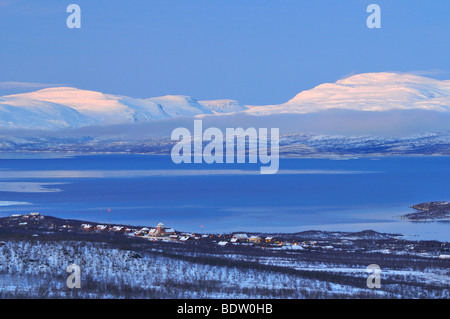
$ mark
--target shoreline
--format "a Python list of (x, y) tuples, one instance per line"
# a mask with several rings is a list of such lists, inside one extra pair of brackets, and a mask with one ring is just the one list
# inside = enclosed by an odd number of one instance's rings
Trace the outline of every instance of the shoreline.
[[(32, 213), (28, 214), (15, 214), (5, 217), (0, 217), (0, 232), (10, 229), (14, 231), (19, 230), (24, 233), (36, 231), (45, 231), (48, 226), (50, 230), (73, 232), (78, 233), (91, 233), (104, 234), (111, 231), (114, 227), (119, 227), (130, 230), (127, 232), (131, 237), (141, 229), (156, 229), (156, 227), (148, 225), (135, 225), (123, 223), (111, 223), (97, 222), (90, 220), (57, 217), (49, 215), (42, 215), (39, 213)], [(438, 242), (444, 244), (449, 242), (437, 240), (409, 240), (405, 238), (406, 234), (381, 232), (370, 229), (355, 231), (329, 230), (321, 230), (311, 229), (294, 232), (274, 232), (252, 231), (238, 230), (222, 232), (192, 232), (180, 230), (174, 230), (175, 234), (200, 236), (214, 236), (221, 237), (232, 236), (235, 234), (248, 234), (252, 236), (288, 238), (296, 237), (314, 239), (334, 239), (347, 238), (372, 239), (393, 239), (408, 242)], [(82, 225), (88, 225), (93, 228), (87, 229)], [(108, 229), (101, 229), (98, 227), (103, 227)], [(148, 239), (154, 239), (149, 237), (144, 237)], [(39, 217), (32, 217), (33, 214)], [(124, 230), (119, 233), (126, 233)], [(49, 227), (49, 222), (51, 222), (51, 226)], [(27, 221), (31, 221), (30, 225)]]
[[(330, 223), (320, 223), (314, 222), (310, 225), (306, 224), (301, 224), (294, 226), (278, 225), (278, 227), (261, 225), (257, 227), (251, 225), (247, 227), (243, 225), (239, 227), (231, 227), (231, 225), (225, 225), (221, 228), (216, 225), (209, 225), (206, 229), (188, 226), (193, 223), (185, 223), (185, 227), (179, 225), (175, 225), (177, 229), (181, 229), (185, 232), (196, 233), (205, 233), (217, 235), (235, 233), (245, 233), (287, 236), (309, 232), (336, 233), (358, 233), (366, 231), (371, 231), (382, 234), (392, 234), (405, 240), (416, 241), (437, 241), (445, 243), (450, 242), (447, 231), (448, 221), (442, 222), (439, 220), (410, 220), (403, 217), (405, 210), (404, 205), (395, 208), (373, 209), (361, 211), (360, 209), (350, 210), (346, 210), (348, 216), (344, 217), (349, 221), (339, 223), (330, 221)], [(73, 221), (77, 223), (84, 222), (92, 224), (117, 225), (121, 225), (133, 227), (150, 227), (148, 220), (156, 221), (163, 220), (172, 225), (171, 218), (157, 217), (153, 216), (145, 219), (139, 218), (133, 223), (133, 219), (125, 219), (116, 215), (113, 220), (109, 220), (104, 214), (100, 215), (96, 214), (90, 218), (86, 216), (80, 218), (72, 213), (66, 212), (60, 212), (53, 214), (47, 211), (45, 215), (62, 220)], [(15, 209), (7, 209), (14, 206), (5, 206), (1, 207), (3, 212), (0, 211), (0, 220), (10, 217), (11, 214), (17, 214), (24, 211), (40, 211), (36, 208), (32, 208), (32, 203), (19, 210)], [(366, 223), (364, 215), (376, 215), (378, 219), (371, 220)], [(352, 215), (361, 217), (359, 220), (352, 219)]]
[[(421, 154), (419, 153), (415, 154), (411, 153), (405, 154), (389, 154), (383, 153), (361, 154), (326, 154), (308, 155), (279, 153), (279, 157), (283, 159), (317, 159), (340, 160), (363, 159), (368, 159), (372, 158), (376, 159), (383, 158), (403, 158), (401, 157), (410, 158), (433, 157), (450, 157), (450, 154)], [(0, 159), (6, 159), (1, 157), (1, 156), (9, 154), (14, 155), (18, 154), (21, 155), (55, 155), (55, 159), (61, 156), (65, 157), (107, 155), (128, 155), (151, 156), (166, 156), (170, 157), (171, 153), (147, 152), (127, 152), (119, 151), (115, 152), (109, 151), (88, 152), (66, 151), (56, 151), (58, 150), (45, 151), (41, 150), (37, 151), (24, 150), (10, 151), (2, 151), (0, 150)]]
[[(273, 298), (293, 299), (306, 298), (422, 298), (426, 296), (444, 298), (449, 298), (450, 243), (435, 241), (410, 241), (398, 238), (393, 234), (385, 234), (369, 231), (355, 233), (309, 231), (287, 234), (275, 234), (270, 238), (250, 233), (244, 234), (200, 235), (175, 232), (177, 237), (143, 235), (133, 236), (122, 229), (115, 231), (104, 231), (95, 223), (90, 224), (96, 229), (84, 229), (86, 221), (62, 219), (34, 214), (27, 217), (27, 225), (18, 217), (0, 217), (0, 298), (39, 298), (43, 299), (78, 298), (113, 298), (178, 299), (187, 297), (191, 299), (208, 298), (258, 299)], [(66, 287), (67, 276), (64, 272), (68, 265), (78, 265), (81, 270), (81, 288), (75, 291)], [(375, 290), (367, 286), (368, 265), (379, 265), (382, 272), (382, 283), (380, 288)], [(163, 227), (159, 224), (157, 228), (148, 228), (148, 232)]]

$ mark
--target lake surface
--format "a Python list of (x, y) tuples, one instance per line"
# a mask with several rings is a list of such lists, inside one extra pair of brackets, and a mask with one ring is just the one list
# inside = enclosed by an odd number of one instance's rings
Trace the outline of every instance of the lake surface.
[(0, 216), (35, 211), (56, 217), (147, 226), (155, 226), (159, 221), (178, 230), (194, 232), (262, 231), (267, 232), (294, 232), (313, 229), (318, 230), (358, 231), (372, 229), (377, 231), (403, 234), (409, 239), (433, 239), (450, 241), (450, 223), (416, 223), (400, 220), (398, 216), (412, 211), (408, 206), (427, 201), (450, 200), (450, 157), (402, 157), (368, 158), (341, 160), (319, 159), (280, 159), (280, 173), (273, 175), (259, 175), (260, 164), (173, 164), (169, 156), (131, 155), (74, 155), (66, 156), (47, 154), (0, 154)]

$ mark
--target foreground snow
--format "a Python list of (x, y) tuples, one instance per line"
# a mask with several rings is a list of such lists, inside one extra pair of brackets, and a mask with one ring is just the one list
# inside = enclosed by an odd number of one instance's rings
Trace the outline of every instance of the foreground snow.
[[(36, 239), (23, 241), (6, 241), (0, 247), (0, 298), (64, 298), (68, 297), (89, 298), (344, 298), (371, 297), (400, 298), (406, 297), (449, 298), (449, 289), (426, 288), (432, 280), (439, 287), (448, 283), (439, 281), (447, 275), (440, 270), (427, 269), (423, 271), (391, 271), (383, 280), (391, 281), (384, 290), (373, 290), (355, 285), (350, 277), (347, 285), (333, 282), (334, 274), (342, 273), (355, 275), (358, 282), (364, 283), (367, 275), (362, 270), (344, 266), (317, 263), (315, 264), (305, 263), (298, 259), (269, 257), (261, 258), (253, 258), (240, 255), (222, 255), (220, 259), (210, 260), (211, 256), (165, 255), (162, 249), (148, 249), (143, 254), (132, 251), (109, 247), (104, 243), (96, 243), (79, 241), (43, 242)], [(70, 290), (66, 285), (68, 275), (65, 271), (69, 264), (78, 264), (81, 268), (82, 285), (81, 289)], [(415, 276), (422, 279), (406, 288), (399, 288), (394, 278), (415, 282)], [(317, 274), (330, 272), (331, 276), (320, 278), (316, 275), (308, 275), (315, 270)], [(258, 262), (254, 265), (267, 265), (267, 269), (259, 267), (248, 267), (247, 261)], [(288, 269), (307, 270), (304, 274)], [(234, 264), (224, 262), (221, 266), (220, 260), (231, 260)], [(331, 281), (323, 280), (330, 277)]]

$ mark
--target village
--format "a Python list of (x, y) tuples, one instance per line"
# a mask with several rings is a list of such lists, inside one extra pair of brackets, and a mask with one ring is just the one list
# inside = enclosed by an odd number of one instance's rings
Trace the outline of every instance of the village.
[[(184, 232), (160, 223), (153, 225), (129, 225), (96, 223), (91, 221), (66, 219), (33, 212), (24, 214), (14, 214), (0, 218), (0, 297), (27, 297), (54, 298), (71, 296), (73, 292), (59, 289), (62, 284), (65, 288), (66, 277), (57, 275), (70, 264), (82, 265), (83, 271), (83, 289), (76, 293), (90, 299), (93, 295), (104, 298), (118, 297), (149, 298), (212, 297), (241, 297), (311, 298), (350, 297), (401, 298), (430, 296), (436, 298), (449, 298), (450, 242), (411, 240), (404, 239), (400, 234), (379, 233), (372, 230), (357, 232), (329, 232), (313, 230), (294, 233), (256, 233), (241, 231), (221, 234)], [(378, 264), (382, 270), (382, 289), (369, 289), (366, 285), (368, 265)], [(22, 278), (19, 286), (16, 281), (11, 278)], [(13, 291), (8, 290), (11, 285), (16, 285)]]
[[(254, 246), (269, 247), (267, 246), (278, 247), (282, 247), (283, 245), (296, 246), (296, 242), (285, 243), (275, 240), (275, 238), (270, 236), (262, 237), (255, 235), (250, 236), (245, 233), (221, 234), (200, 234), (181, 232), (177, 232), (172, 228), (166, 227), (163, 223), (159, 223), (154, 227), (146, 227), (138, 228), (130, 226), (86, 223), (75, 222), (69, 223), (43, 223), (47, 217), (36, 212), (26, 214), (12, 214), (9, 218), (8, 224), (24, 227), (36, 226), (36, 222), (40, 221), (40, 229), (47, 225), (48, 230), (66, 231), (70, 232), (77, 231), (81, 231), (91, 233), (104, 233), (109, 232), (123, 234), (127, 236), (142, 238), (154, 241), (186, 242), (192, 240), (207, 239), (217, 243), (218, 246), (225, 247), (234, 244), (244, 244)], [(309, 244), (314, 246), (317, 242), (310, 242)], [(304, 242), (303, 246), (309, 245)]]
[(443, 243), (435, 241), (407, 241), (397, 234), (383, 234), (372, 231), (365, 231), (357, 233), (308, 231), (294, 234), (268, 234), (256, 233), (250, 234), (242, 232), (223, 234), (214, 234), (182, 232), (166, 226), (161, 222), (154, 226), (139, 227), (127, 225), (98, 224), (76, 220), (65, 220), (50, 216), (45, 216), (37, 212), (33, 212), (26, 214), (13, 214), (5, 218), (0, 218), (0, 228), (17, 228), (34, 232), (33, 236), (38, 237), (39, 233), (60, 232), (103, 235), (108, 234), (121, 235), (125, 238), (138, 238), (147, 240), (151, 242), (180, 243), (192, 243), (210, 247), (215, 246), (219, 248), (250, 247), (273, 250), (302, 252), (303, 251), (342, 252), (366, 252), (400, 255), (406, 254), (441, 259), (450, 259), (450, 243)]

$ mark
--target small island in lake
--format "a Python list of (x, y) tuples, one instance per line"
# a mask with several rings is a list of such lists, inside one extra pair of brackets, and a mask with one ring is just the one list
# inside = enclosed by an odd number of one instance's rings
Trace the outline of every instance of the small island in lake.
[(410, 221), (416, 221), (420, 222), (429, 221), (441, 221), (450, 222), (450, 202), (446, 201), (438, 201), (436, 202), (429, 202), (418, 204), (411, 207), (418, 211), (413, 213), (412, 213), (401, 216), (401, 218), (406, 219)]

